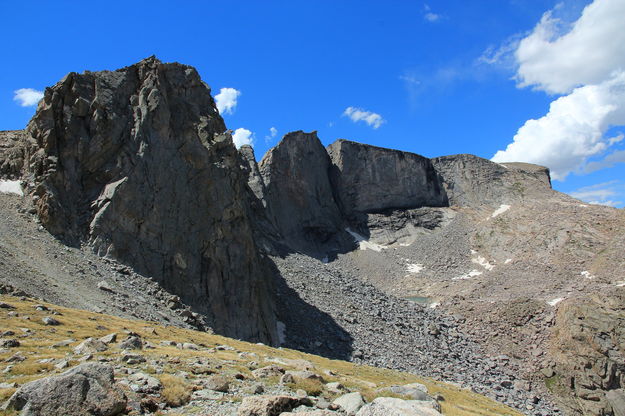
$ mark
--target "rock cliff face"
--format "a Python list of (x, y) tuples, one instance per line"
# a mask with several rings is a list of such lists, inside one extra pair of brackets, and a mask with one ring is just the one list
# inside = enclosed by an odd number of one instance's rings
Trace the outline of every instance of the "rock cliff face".
[(0, 131), (0, 176), (12, 178), (19, 177), (21, 174), (26, 158), (24, 145), (27, 139), (27, 134), (21, 130), (15, 131)]
[(377, 212), (389, 209), (415, 208), (425, 206), (438, 207), (447, 205), (447, 198), (430, 160), (416, 154), (362, 144), (345, 140), (338, 140), (329, 146), (327, 150), (334, 166), (332, 177), (336, 195), (345, 214), (349, 216), (357, 212), (364, 213)]
[(164, 64), (153, 57), (116, 71), (71, 73), (47, 91), (26, 131), (36, 142), (26, 147), (30, 163), (26, 166), (39, 218), (49, 231), (70, 244), (88, 243), (99, 254), (115, 258), (152, 277), (208, 317), (215, 331), (229, 336), (274, 343), (276, 335), (268, 265), (258, 252), (253, 236), (249, 216), (247, 177), (240, 168), (242, 161), (216, 108), (207, 85), (203, 83), (194, 68), (178, 64)]
[(499, 164), (468, 154), (459, 155), (445, 156), (432, 159), (432, 163), (442, 182), (443, 187), (451, 205), (476, 207), (487, 205), (508, 204), (536, 194), (551, 188), (548, 168), (524, 163)]
[(317, 137), (316, 132), (308, 133), (297, 131), (286, 135), (279, 144), (267, 152), (259, 166), (266, 190), (267, 213), (270, 220), (280, 232), (286, 244), (297, 250), (316, 251), (320, 245), (330, 242), (333, 236), (342, 231), (342, 217), (334, 198), (328, 174), (331, 164), (329, 156)]

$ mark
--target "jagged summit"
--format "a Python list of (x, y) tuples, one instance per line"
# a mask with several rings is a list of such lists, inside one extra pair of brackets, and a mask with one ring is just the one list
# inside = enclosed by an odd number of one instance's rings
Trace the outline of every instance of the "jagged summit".
[(239, 167), (240, 159), (208, 88), (194, 68), (176, 63), (162, 63), (153, 56), (136, 64), (114, 71), (70, 73), (54, 86), (47, 89), (35, 115), (26, 129), (28, 138), (20, 144), (24, 154), (22, 172), (42, 223), (50, 232), (69, 244), (87, 244), (100, 255), (114, 258), (155, 279), (208, 318), (215, 330), (226, 335), (273, 343), (277, 342), (269, 268), (255, 244), (249, 214), (247, 180)]

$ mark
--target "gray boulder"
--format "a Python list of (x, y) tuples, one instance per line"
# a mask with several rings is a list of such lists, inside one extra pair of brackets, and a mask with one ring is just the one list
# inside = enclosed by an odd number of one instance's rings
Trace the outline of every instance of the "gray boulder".
[(4, 406), (5, 410), (21, 411), (20, 416), (54, 416), (87, 415), (110, 416), (119, 415), (126, 407), (126, 398), (123, 392), (115, 385), (113, 370), (111, 366), (99, 363), (85, 363), (59, 375), (48, 377), (25, 384), (14, 393)]
[(437, 403), (433, 403), (428, 401), (408, 400), (404, 400), (395, 398), (383, 397), (373, 399), (373, 402), (361, 408), (355, 416), (437, 416), (441, 415), (440, 408)]
[(97, 339), (91, 338), (87, 338), (77, 346), (73, 349), (75, 354), (93, 354), (93, 353), (106, 351), (108, 349), (107, 345), (103, 342)]
[(237, 412), (237, 416), (279, 416), (284, 412), (288, 412), (300, 405), (300, 399), (288, 396), (250, 396), (244, 398)]
[(414, 400), (427, 401), (435, 401), (435, 399), (427, 394), (428, 392), (427, 387), (419, 383), (411, 383), (413, 384), (401, 385), (397, 385), (389, 387), (382, 391), (387, 391), (404, 396), (408, 397)]
[(356, 414), (361, 407), (365, 405), (364, 397), (358, 392), (351, 392), (343, 395), (337, 398), (333, 402), (333, 404), (338, 405), (348, 416), (352, 416)]

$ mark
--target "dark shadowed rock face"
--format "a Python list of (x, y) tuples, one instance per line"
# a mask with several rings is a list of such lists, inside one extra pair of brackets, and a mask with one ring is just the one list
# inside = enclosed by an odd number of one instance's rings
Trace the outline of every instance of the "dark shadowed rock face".
[(548, 169), (541, 166), (523, 163), (515, 163), (499, 164), (470, 154), (460, 154), (431, 159), (434, 167), (439, 175), (448, 198), (451, 205), (476, 207), (486, 205), (507, 204), (529, 197), (545, 197), (545, 192), (549, 193), (551, 189)]
[(320, 245), (326, 243), (341, 230), (342, 217), (334, 198), (328, 174), (331, 164), (330, 159), (325, 149), (317, 137), (316, 132), (308, 133), (297, 131), (286, 135), (278, 145), (268, 151), (260, 163), (260, 170), (266, 189), (267, 213), (271, 222), (276, 226), (287, 244), (293, 248), (306, 251), (313, 250)]
[(37, 141), (26, 152), (31, 156), (29, 170), (39, 218), (49, 231), (70, 244), (89, 243), (99, 254), (113, 257), (156, 279), (167, 289), (177, 294), (207, 317), (215, 330), (224, 335), (267, 342), (275, 342), (275, 323), (267, 263), (259, 254), (253, 236), (249, 216), (249, 190), (241, 159), (216, 108), (207, 85), (203, 83), (194, 68), (176, 63), (164, 64), (153, 57), (116, 71), (71, 73), (47, 91), (26, 131)]
[(415, 154), (377, 147), (339, 139), (327, 148), (334, 167), (331, 177), (337, 197), (345, 214), (349, 216), (356, 212), (367, 213), (400, 208), (415, 208), (423, 206), (438, 207), (447, 205), (447, 198), (430, 160)]

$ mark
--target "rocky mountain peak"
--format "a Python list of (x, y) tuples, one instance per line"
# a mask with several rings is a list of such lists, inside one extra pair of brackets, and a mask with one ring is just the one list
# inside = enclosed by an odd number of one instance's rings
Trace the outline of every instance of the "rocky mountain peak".
[(331, 166), (331, 161), (316, 132), (306, 133), (301, 130), (285, 135), (279, 144), (268, 151), (261, 161), (259, 167), (266, 190), (267, 214), (270, 220), (280, 232), (288, 245), (296, 249), (306, 251), (317, 250), (320, 245), (328, 243), (334, 235), (341, 231), (342, 217), (334, 198), (333, 192), (328, 173)]
[(50, 232), (69, 244), (89, 244), (98, 254), (114, 258), (153, 278), (206, 316), (216, 331), (226, 335), (267, 342), (276, 342), (276, 336), (269, 266), (256, 247), (249, 215), (249, 190), (239, 155), (216, 108), (210, 89), (201, 79), (194, 68), (176, 63), (162, 63), (153, 56), (134, 65), (114, 71), (71, 73), (53, 87), (46, 89), (45, 95), (27, 130), (32, 139), (25, 146), (29, 161), (25, 169), (40, 220)]

